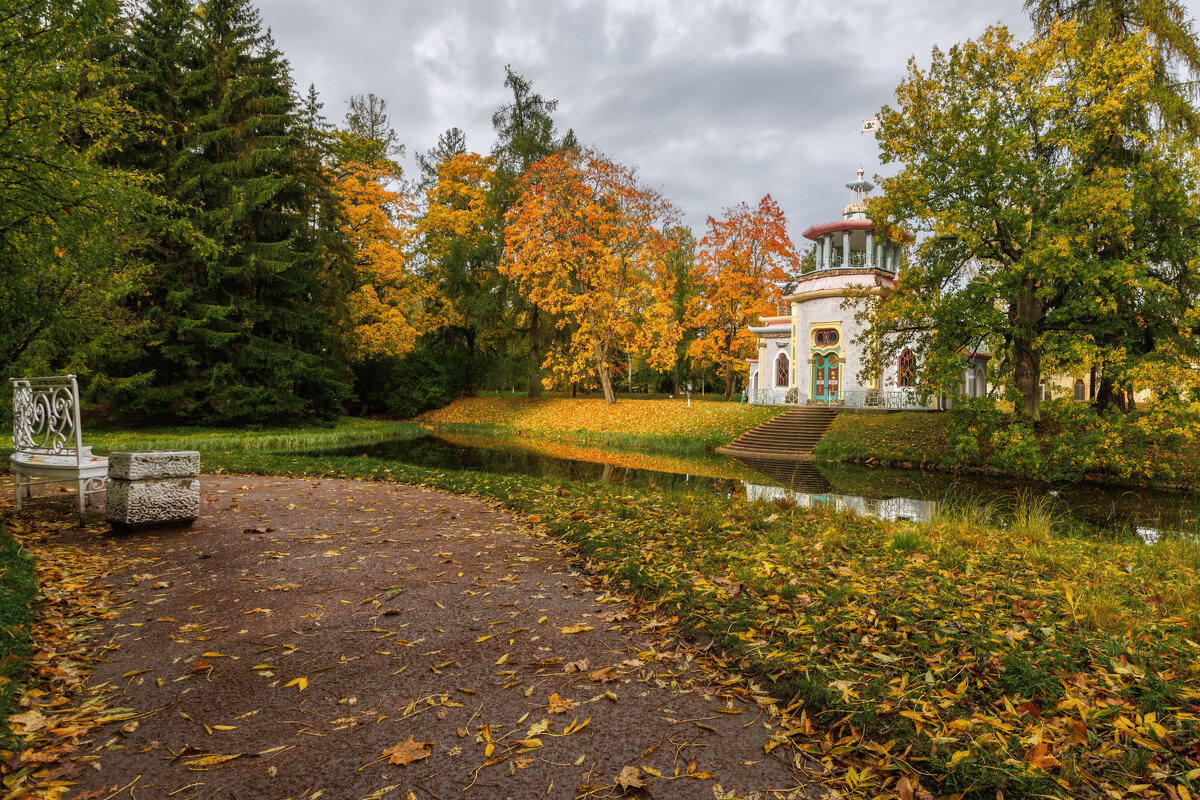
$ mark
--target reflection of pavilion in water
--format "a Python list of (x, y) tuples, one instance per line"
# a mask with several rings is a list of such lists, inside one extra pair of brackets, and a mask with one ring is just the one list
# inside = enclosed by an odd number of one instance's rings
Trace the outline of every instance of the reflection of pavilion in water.
[(826, 507), (887, 520), (899, 520), (930, 522), (939, 504), (935, 501), (904, 497), (874, 498), (837, 493), (833, 486), (814, 464), (806, 462), (794, 463), (738, 459), (773, 481), (778, 485), (745, 483), (748, 501), (774, 501), (785, 499), (804, 508)]

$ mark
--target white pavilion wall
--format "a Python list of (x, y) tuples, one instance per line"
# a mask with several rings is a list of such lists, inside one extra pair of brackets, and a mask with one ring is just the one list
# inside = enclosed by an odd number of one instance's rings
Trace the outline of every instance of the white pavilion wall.
[(829, 297), (808, 299), (795, 304), (797, 334), (794, 352), (797, 383), (800, 393), (808, 399), (812, 397), (811, 331), (815, 328), (834, 327), (840, 329), (841, 370), (839, 378), (841, 390), (865, 387), (869, 385), (858, 378), (864, 362), (861, 346), (856, 340), (865, 328), (856, 321), (854, 307), (844, 308), (845, 297)]

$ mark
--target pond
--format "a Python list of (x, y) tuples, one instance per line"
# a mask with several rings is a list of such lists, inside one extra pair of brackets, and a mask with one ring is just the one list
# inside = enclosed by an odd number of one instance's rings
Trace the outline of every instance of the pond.
[(1200, 497), (1179, 492), (1123, 489), (1090, 484), (1054, 484), (1001, 480), (977, 476), (835, 464), (744, 461), (713, 455), (668, 455), (534, 440), (430, 433), (421, 437), (345, 448), (321, 455), (364, 456), (430, 468), (527, 475), (550, 480), (591, 481), (618, 484), (643, 489), (684, 491), (745, 497), (748, 501), (785, 502), (803, 507), (824, 507), (887, 519), (926, 522), (949, 508), (969, 509), (1003, 527), (1015, 508), (1047, 516), (1053, 531), (1153, 541), (1162, 536), (1196, 536), (1200, 531)]

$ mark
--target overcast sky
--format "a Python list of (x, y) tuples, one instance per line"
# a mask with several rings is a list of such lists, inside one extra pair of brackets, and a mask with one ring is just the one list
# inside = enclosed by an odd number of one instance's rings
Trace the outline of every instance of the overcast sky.
[(425, 0), (257, 0), (265, 25), (271, 28), (300, 88), (315, 83), (331, 121), (341, 122), (350, 95), (372, 92), (388, 101), (394, 127), (411, 155), (432, 148), (440, 132), (457, 125), (466, 132), (468, 149), (486, 153), (494, 143), (490, 114), (509, 98), (503, 84), (506, 63), (532, 82), (535, 91), (560, 102), (555, 118), (561, 132), (573, 127), (580, 141), (638, 169), (643, 181), (662, 190), (680, 209), (699, 239), (707, 216), (744, 200), (752, 204), (770, 192), (785, 211), (794, 242), (809, 224), (837, 218), (850, 193), (844, 187), (862, 161), (868, 176), (895, 166), (880, 167), (872, 135), (860, 135), (861, 122), (891, 100), (910, 55), (927, 65), (931, 49), (978, 36), (989, 24), (1002, 23), (1023, 37), (1030, 30), (1019, 0), (855, 0)]

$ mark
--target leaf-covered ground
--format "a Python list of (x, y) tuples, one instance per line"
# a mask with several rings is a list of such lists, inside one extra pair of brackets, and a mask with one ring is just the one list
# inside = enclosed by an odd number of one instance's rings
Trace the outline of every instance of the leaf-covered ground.
[(785, 409), (694, 399), (689, 405), (686, 399), (648, 400), (621, 398), (611, 407), (599, 399), (542, 399), (482, 397), (460, 399), (448, 406), (422, 415), (416, 421), (438, 427), (457, 426), (487, 426), (500, 435), (564, 438), (582, 442), (639, 445), (660, 449), (710, 449), (729, 442)]
[[(191, 529), (167, 528), (116, 536), (31, 521), (18, 535), (50, 569), (64, 556), (83, 565), (69, 576), (46, 571), (42, 578), (64, 613), (77, 615), (69, 642), (48, 653), (8, 727), (22, 747), (3, 754), (6, 797), (341, 798), (498, 797), (808, 797), (792, 748), (768, 752), (777, 700), (679, 641), (668, 620), (631, 616), (629, 607), (594, 579), (570, 571), (554, 540), (490, 503), (395, 484), (205, 476), (203, 517)], [(48, 607), (36, 631), (55, 642), (55, 613)], [(70, 653), (86, 640), (92, 656)]]
[(412, 481), (496, 499), (537, 519), (555, 535), (573, 544), (592, 570), (694, 635), (711, 637), (740, 672), (769, 679), (791, 718), (780, 737), (828, 765), (842, 792), (866, 797), (919, 795), (986, 797), (1041, 794), (1083, 797), (1194, 797), (1200, 777), (1200, 549), (1194, 541), (1163, 540), (1152, 547), (997, 530), (968, 517), (927, 526), (701, 496), (667, 495), (600, 486), (549, 485), (532, 479), (453, 472), (429, 472), (365, 459), (299, 460), (246, 455), (225, 462), (238, 470), (296, 470)]
[(760, 691), (779, 701), (766, 751), (790, 744), (806, 757), (822, 781), (848, 796), (885, 798), (1033, 796), (1194, 798), (1200, 781), (1200, 551), (1195, 541), (1163, 540), (1152, 546), (1069, 538), (1047, 538), (1034, 527), (1000, 531), (968, 516), (923, 526), (705, 496), (685, 496), (508, 476), (425, 470), (366, 458), (318, 458), (241, 451), (208, 456), (206, 466), (244, 472), (305, 474), (417, 483), (503, 502), (569, 545), (608, 589), (636, 597), (639, 617), (667, 624), (671, 636), (688, 634), (710, 644), (732, 676), (759, 682)]

